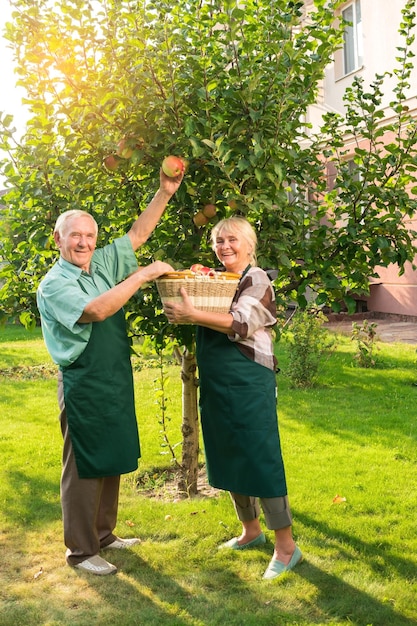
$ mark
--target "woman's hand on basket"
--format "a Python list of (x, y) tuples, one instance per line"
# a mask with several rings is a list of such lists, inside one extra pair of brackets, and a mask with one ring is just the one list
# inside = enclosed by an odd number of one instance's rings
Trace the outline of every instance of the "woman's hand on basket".
[(177, 324), (188, 324), (193, 323), (193, 316), (195, 309), (184, 287), (181, 287), (179, 292), (182, 298), (182, 302), (166, 302), (164, 306), (164, 311), (170, 323)]

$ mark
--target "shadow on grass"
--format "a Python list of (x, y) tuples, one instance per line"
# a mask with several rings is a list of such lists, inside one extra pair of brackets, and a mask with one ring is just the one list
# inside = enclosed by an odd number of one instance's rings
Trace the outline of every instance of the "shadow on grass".
[[(329, 573), (308, 562), (308, 555), (298, 572), (320, 591), (315, 598), (315, 605), (319, 606), (327, 615), (336, 615), (356, 624), (361, 624), (406, 626), (417, 625), (417, 607), (409, 607), (416, 611), (415, 617), (409, 618), (396, 612), (389, 604), (395, 600), (390, 598), (383, 602)], [(417, 573), (414, 562), (410, 559), (399, 557), (390, 553), (392, 545), (379, 539), (372, 541), (364, 541), (358, 537), (336, 529), (303, 513), (296, 512), (297, 522), (305, 526), (306, 535), (318, 535), (329, 538), (327, 542), (333, 546), (341, 559), (355, 567), (355, 559), (347, 547), (352, 549), (358, 554), (357, 558), (362, 560), (376, 576), (382, 579), (389, 579), (394, 576), (402, 580), (404, 585), (414, 581)]]
[[(380, 602), (365, 592), (361, 591), (332, 574), (327, 573), (306, 560), (295, 571), (279, 582), (261, 582), (262, 588), (259, 593), (251, 590), (244, 580), (229, 570), (210, 560), (190, 574), (193, 583), (188, 587), (179, 585), (172, 577), (158, 571), (134, 554), (118, 555), (115, 563), (123, 574), (113, 579), (111, 591), (106, 584), (106, 592), (101, 582), (88, 577), (88, 584), (103, 595), (103, 602), (109, 602), (109, 593), (118, 598), (117, 606), (112, 606), (113, 617), (118, 626), (147, 623), (145, 622), (185, 626), (191, 623), (241, 625), (247, 626), (293, 624), (308, 623), (321, 624), (329, 620), (335, 620), (358, 624), (371, 624), (375, 626), (415, 626), (416, 621), (399, 614), (387, 603)], [(294, 609), (284, 609), (279, 600), (277, 585), (287, 589), (295, 582), (295, 576), (301, 576), (317, 589), (312, 607), (307, 598), (294, 597)], [(137, 609), (138, 621), (131, 621)], [(126, 618), (126, 610), (131, 618)]]
[(35, 476), (29, 475), (20, 470), (9, 470), (7, 473), (8, 495), (2, 504), (2, 512), (8, 522), (15, 525), (24, 525), (34, 528), (42, 526), (46, 523), (52, 522), (61, 518), (61, 511), (59, 499), (59, 481), (49, 480), (42, 476)]
[[(103, 601), (109, 601), (109, 593), (118, 598), (117, 606), (113, 604), (112, 609), (114, 621), (119, 626), (129, 626), (148, 623), (155, 624), (166, 624), (170, 626), (188, 626), (192, 624), (226, 624), (230, 626), (268, 626), (289, 623), (294, 624), (299, 623), (300, 615), (295, 611), (287, 612), (280, 609), (276, 602), (265, 602), (264, 593), (257, 593), (250, 589), (244, 580), (209, 558), (200, 568), (189, 569), (189, 584), (180, 585), (170, 576), (154, 568), (134, 554), (127, 555), (119, 555), (111, 560), (120, 567), (121, 576), (117, 576), (110, 591), (105, 592), (99, 581), (88, 578), (88, 582), (97, 592), (103, 594)], [(132, 617), (137, 610), (137, 622)]]
[[(269, 558), (272, 546), (243, 555), (230, 554), (230, 566), (215, 552), (209, 550), (203, 563), (193, 555), (192, 545), (184, 543), (184, 553), (179, 549), (175, 565), (161, 558), (161, 542), (153, 540), (132, 550), (112, 551), (111, 560), (118, 568), (117, 576), (97, 577), (67, 567), (62, 556), (59, 565), (46, 571), (38, 581), (29, 583), (38, 585), (36, 598), (28, 588), (23, 596), (21, 582), (4, 600), (0, 616), (0, 626), (14, 626), (21, 623), (30, 626), (43, 623), (112, 626), (138, 626), (144, 624), (178, 626), (202, 625), (255, 626), (283, 626), (287, 624), (348, 624), (382, 626), (416, 626), (416, 621), (397, 612), (390, 603), (381, 601), (310, 562), (306, 553), (304, 561), (295, 570), (278, 581), (249, 582), (244, 579), (244, 563), (251, 559), (259, 561), (261, 571)], [(379, 546), (371, 542), (367, 543), (304, 515), (297, 514), (300, 523), (326, 535), (342, 549), (347, 544), (363, 555), (372, 568), (384, 577), (394, 568), (404, 580), (411, 574), (412, 565), (408, 560), (386, 555), (383, 570), (377, 560)], [(19, 564), (21, 571), (34, 566), (29, 557), (21, 555)], [(300, 582), (301, 578), (317, 591), (306, 593)], [(352, 556), (346, 552), (341, 558), (352, 560)], [(102, 555), (109, 559), (109, 551), (103, 551)], [(232, 571), (237, 566), (242, 576)], [(155, 554), (148, 549), (155, 544)], [(171, 575), (173, 568), (177, 574)], [(180, 584), (174, 576), (182, 580)]]
[[(409, 559), (397, 557), (390, 553), (391, 547), (390, 543), (381, 541), (380, 537), (373, 541), (364, 541), (358, 537), (353, 535), (329, 526), (326, 522), (318, 521), (305, 514), (297, 512), (296, 517), (298, 522), (304, 524), (307, 528), (314, 528), (314, 534), (320, 533), (322, 536), (329, 537), (329, 541), (336, 542), (338, 546), (349, 546), (354, 549), (373, 571), (377, 574), (387, 578), (393, 576), (393, 569), (397, 575), (405, 580), (415, 579), (417, 572), (414, 562)], [(352, 556), (345, 553), (343, 557), (351, 561)]]
[[(76, 626), (95, 624), (102, 626), (133, 626), (145, 624), (175, 626), (205, 625), (252, 626), (268, 626), (287, 623), (299, 624), (299, 615), (295, 610), (290, 612), (282, 611), (276, 601), (265, 601), (264, 594), (254, 592), (240, 577), (209, 558), (197, 568), (192, 568), (192, 558), (187, 568), (187, 557), (183, 556), (180, 576), (184, 577), (186, 571), (185, 582), (180, 584), (169, 574), (164, 572), (164, 562), (159, 559), (160, 569), (145, 560), (133, 551), (113, 551), (110, 559), (118, 568), (117, 576), (101, 577), (70, 569), (67, 565), (47, 569), (35, 584), (42, 586), (36, 598), (32, 597), (30, 591), (22, 595), (22, 583), (18, 584), (15, 591), (9, 592), (0, 612), (0, 626), (34, 626), (40, 624), (69, 624)], [(20, 568), (26, 570), (26, 562), (21, 557)], [(109, 558), (108, 552), (103, 551), (102, 556)], [(0, 605), (2, 599), (0, 590)]]
[[(344, 623), (350, 623), (358, 625), (387, 626), (416, 626), (417, 622), (414, 618), (409, 618), (396, 612), (390, 605), (391, 599), (387, 603), (379, 601), (370, 595), (345, 582), (336, 576), (329, 574), (308, 562), (304, 562), (302, 571), (300, 570), (299, 574), (317, 588), (318, 592), (314, 600), (314, 604), (321, 609), (328, 619), (344, 620)], [(310, 623), (316, 623), (313, 618)], [(321, 618), (318, 623), (322, 623)]]

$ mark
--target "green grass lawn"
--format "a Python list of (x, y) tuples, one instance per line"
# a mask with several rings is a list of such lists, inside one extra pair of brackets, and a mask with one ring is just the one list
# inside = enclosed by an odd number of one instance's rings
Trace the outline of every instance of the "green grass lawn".
[[(273, 533), (267, 530), (267, 545), (248, 552), (216, 551), (219, 544), (240, 532), (228, 495), (223, 493), (177, 501), (174, 490), (160, 487), (171, 460), (161, 445), (161, 428), (157, 397), (159, 374), (157, 367), (142, 367), (135, 370), (136, 400), (143, 456), (137, 474), (123, 477), (118, 528), (120, 536), (140, 536), (143, 542), (131, 550), (110, 555), (119, 569), (117, 576), (99, 578), (71, 569), (65, 563), (60, 514), (59, 491), (61, 445), (56, 394), (55, 370), (44, 348), (39, 330), (30, 333), (16, 326), (0, 329), (0, 626), (108, 626), (160, 625), (185, 626), (217, 625), (222, 626), (321, 625), (396, 626), (417, 624), (417, 435), (416, 418), (417, 394), (416, 347), (403, 344), (378, 344), (378, 367), (364, 370), (354, 366), (352, 341), (338, 336), (336, 351), (324, 365), (317, 387), (306, 390), (290, 390), (285, 373), (287, 359), (285, 342), (278, 345), (279, 420), (296, 538), (306, 560), (279, 581), (263, 581), (261, 577), (273, 552)], [(178, 365), (167, 365), (168, 432), (171, 444), (180, 442), (181, 384)], [(150, 493), (136, 488), (139, 482), (155, 489)], [(346, 499), (339, 503), (332, 502), (337, 494)]]

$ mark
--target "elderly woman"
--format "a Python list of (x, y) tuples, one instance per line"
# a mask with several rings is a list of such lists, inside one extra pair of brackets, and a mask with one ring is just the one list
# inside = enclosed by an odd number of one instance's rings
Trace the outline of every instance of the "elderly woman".
[(219, 222), (212, 230), (212, 247), (226, 271), (242, 274), (230, 313), (205, 312), (193, 306), (185, 290), (181, 290), (182, 302), (165, 304), (165, 313), (171, 323), (197, 325), (197, 358), (200, 380), (200, 408), (208, 478), (210, 485), (230, 492), (237, 515), (242, 524), (242, 533), (223, 544), (221, 548), (242, 550), (262, 545), (266, 540), (259, 521), (260, 506), (264, 513), (267, 527), (275, 532), (275, 551), (263, 578), (273, 579), (294, 568), (302, 559), (301, 550), (295, 545), (292, 534), (292, 519), (287, 496), (287, 489), (277, 421), (276, 400), (275, 360), (270, 329), (276, 324), (276, 309), (273, 289), (266, 273), (256, 265), (256, 234), (249, 222), (242, 217), (232, 217)]

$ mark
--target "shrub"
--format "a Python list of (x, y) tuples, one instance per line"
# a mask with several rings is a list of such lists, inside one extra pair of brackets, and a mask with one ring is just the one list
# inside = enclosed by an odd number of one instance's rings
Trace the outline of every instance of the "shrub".
[(297, 309), (285, 327), (283, 335), (288, 345), (288, 352), (289, 360), (287, 374), (289, 378), (291, 387), (307, 388), (312, 386), (316, 381), (320, 367), (325, 357), (328, 357), (335, 344), (335, 340), (322, 325), (328, 320), (323, 312), (315, 306), (311, 306), (303, 310)]
[(356, 362), (359, 367), (369, 368), (375, 366), (376, 362), (374, 358), (374, 352), (376, 348), (376, 333), (377, 323), (370, 323), (365, 319), (360, 327), (357, 322), (352, 323), (351, 341), (356, 341), (356, 351), (354, 355)]

